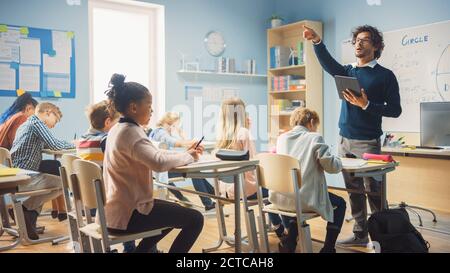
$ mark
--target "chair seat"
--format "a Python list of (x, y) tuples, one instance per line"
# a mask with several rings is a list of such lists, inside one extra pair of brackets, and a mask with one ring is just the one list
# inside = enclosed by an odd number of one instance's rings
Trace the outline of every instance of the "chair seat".
[[(156, 236), (161, 234), (163, 230), (167, 229), (165, 228), (160, 228), (162, 229), (157, 229), (143, 232), (139, 233), (115, 234), (113, 234), (109, 233), (109, 240), (115, 243), (125, 242), (139, 239), (144, 238)], [(80, 228), (80, 231), (90, 237), (94, 238), (98, 240), (102, 240), (102, 235), (100, 225), (96, 223), (92, 223)]]
[(46, 189), (36, 190), (30, 191), (18, 192), (14, 194), (17, 197), (24, 197), (37, 196), (50, 193), (54, 191), (62, 190), (59, 188), (48, 188), (50, 189)]
[[(263, 211), (269, 213), (279, 214), (290, 217), (296, 217), (296, 212), (287, 211), (281, 210), (273, 204), (269, 204), (269, 205), (264, 206)], [(303, 218), (305, 221), (311, 219), (318, 217), (320, 217), (320, 215), (316, 213), (312, 212), (306, 212), (302, 213)]]

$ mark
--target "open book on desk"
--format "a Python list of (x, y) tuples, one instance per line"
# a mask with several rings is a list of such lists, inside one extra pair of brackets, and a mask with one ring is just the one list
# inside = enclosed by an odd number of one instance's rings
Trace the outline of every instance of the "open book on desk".
[(347, 158), (341, 158), (341, 163), (342, 161), (343, 168), (355, 167), (359, 167), (363, 166), (367, 164), (367, 161), (363, 159)]
[(222, 161), (214, 156), (210, 155), (203, 155), (201, 156), (200, 156), (199, 160), (195, 162), (189, 164), (186, 166), (190, 166), (194, 165), (210, 163)]

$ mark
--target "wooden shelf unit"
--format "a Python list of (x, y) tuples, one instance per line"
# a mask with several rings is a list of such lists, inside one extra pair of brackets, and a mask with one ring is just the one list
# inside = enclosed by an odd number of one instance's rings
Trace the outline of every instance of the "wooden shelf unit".
[[(316, 111), (319, 115), (321, 122), (318, 130), (323, 135), (323, 70), (315, 55), (313, 45), (311, 41), (305, 41), (303, 38), (303, 24), (311, 27), (321, 36), (323, 37), (322, 22), (305, 20), (286, 25), (276, 28), (267, 29), (267, 58), (268, 62), (267, 77), (268, 99), (268, 126), (271, 146), (276, 143), (276, 137), (282, 132), (291, 129), (289, 123), (289, 112), (278, 108), (275, 104), (275, 100), (279, 99), (296, 100), (303, 100), (307, 108)], [(283, 46), (297, 48), (298, 41), (303, 41), (304, 55), (304, 63), (302, 64), (275, 68), (270, 68), (270, 48), (274, 46)], [(282, 76), (284, 75), (299, 75), (305, 78), (306, 84), (306, 90), (293, 91), (285, 90), (280, 91), (272, 90), (271, 81), (273, 76)]]

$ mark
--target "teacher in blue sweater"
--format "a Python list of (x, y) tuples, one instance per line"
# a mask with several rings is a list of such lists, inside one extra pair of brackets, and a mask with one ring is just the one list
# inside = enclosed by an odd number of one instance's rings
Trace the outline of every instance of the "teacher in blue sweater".
[[(399, 117), (402, 111), (401, 107), (398, 82), (393, 72), (377, 63), (384, 48), (383, 36), (375, 27), (364, 25), (355, 28), (352, 34), (352, 42), (355, 49), (356, 63), (348, 65), (341, 65), (331, 56), (319, 35), (311, 28), (304, 26), (303, 38), (313, 42), (316, 55), (324, 70), (333, 76), (338, 75), (356, 77), (360, 83), (362, 95), (358, 97), (348, 90), (343, 91), (344, 100), (342, 101), (339, 121), (340, 135), (338, 152), (339, 156), (344, 157), (349, 154), (361, 158), (363, 153), (381, 153), (380, 137), (382, 133), (382, 116), (395, 118)], [(350, 202), (352, 214), (355, 219), (354, 233), (351, 237), (337, 242), (343, 246), (366, 246), (368, 242), (367, 212), (366, 195), (357, 193), (349, 193)], [(343, 172), (346, 188), (361, 191), (368, 187), (370, 191), (379, 192), (381, 187), (379, 182), (374, 178), (355, 178)], [(381, 200), (379, 196), (367, 195), (371, 211), (378, 211), (381, 207)]]

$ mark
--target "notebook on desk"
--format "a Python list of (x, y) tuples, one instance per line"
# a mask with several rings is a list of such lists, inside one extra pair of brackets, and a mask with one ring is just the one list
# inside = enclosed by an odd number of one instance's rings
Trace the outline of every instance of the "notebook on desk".
[(200, 156), (199, 160), (195, 162), (189, 164), (186, 166), (189, 166), (201, 164), (217, 162), (221, 161), (221, 160), (213, 156), (209, 155), (203, 155), (201, 156)]
[(12, 168), (4, 167), (5, 168), (0, 168), (0, 177), (10, 176), (14, 176), (18, 174), (20, 170), (21, 169), (16, 168)]
[(367, 161), (362, 159), (346, 158), (341, 158), (341, 163), (342, 161), (343, 168), (355, 167), (359, 167), (363, 166), (367, 164)]

